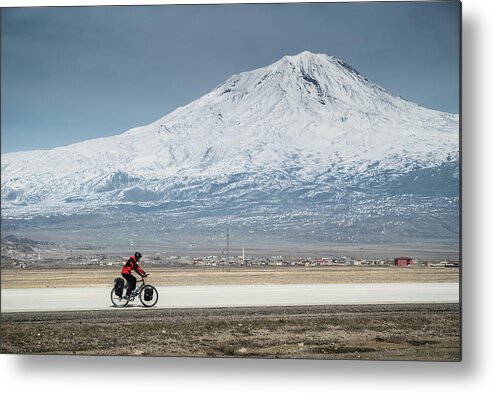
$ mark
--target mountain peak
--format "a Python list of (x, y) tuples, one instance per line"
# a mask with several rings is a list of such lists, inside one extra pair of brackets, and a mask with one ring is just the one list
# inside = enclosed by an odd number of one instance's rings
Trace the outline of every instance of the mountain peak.
[(283, 57), (283, 59), (287, 59), (295, 61), (298, 60), (318, 60), (330, 58), (334, 58), (333, 57), (326, 54), (320, 53), (314, 53), (306, 50), (304, 51), (299, 53), (295, 55), (287, 55)]
[(334, 105), (344, 105), (359, 109), (364, 112), (385, 110), (390, 105), (400, 108), (400, 99), (393, 96), (383, 88), (365, 78), (357, 71), (347, 63), (335, 57), (326, 54), (304, 51), (295, 55), (287, 55), (274, 63), (265, 67), (235, 75), (216, 89), (217, 94), (222, 100), (231, 101), (237, 106), (242, 102), (250, 101), (244, 105), (248, 107), (265, 99), (267, 95), (272, 102), (279, 102), (287, 100), (291, 107), (301, 107), (306, 108), (306, 103), (311, 102), (309, 110), (319, 111), (316, 107), (325, 106), (325, 111), (334, 109)]
[(290, 64), (302, 67), (307, 67), (311, 65), (316, 65), (324, 67), (330, 66), (335, 67), (341, 67), (347, 71), (360, 75), (360, 73), (344, 61), (334, 56), (322, 53), (315, 53), (308, 51), (304, 51), (295, 55), (287, 55), (283, 57), (277, 62), (272, 65), (283, 65)]
[[(409, 237), (409, 228), (426, 236), (445, 233), (455, 240), (456, 232), (458, 161), (458, 117), (426, 109), (393, 96), (355, 71), (351, 66), (335, 57), (306, 51), (293, 56), (287, 56), (268, 66), (233, 76), (208, 94), (152, 123), (115, 136), (88, 141), (47, 151), (2, 154), (1, 172), (2, 217), (20, 218), (46, 216), (48, 228), (53, 229), (52, 215), (113, 215), (128, 224), (128, 212), (140, 215), (146, 211), (146, 229), (154, 236), (165, 228), (182, 229), (188, 234), (195, 227), (202, 234), (231, 224), (240, 229), (265, 234), (275, 229), (276, 234), (293, 232), (298, 239), (322, 236), (323, 241), (366, 239), (369, 233), (375, 233), (376, 240), (389, 239), (398, 227)], [(429, 232), (423, 232), (423, 222), (429, 222)], [(84, 221), (73, 220), (75, 226)], [(121, 228), (112, 217), (110, 221)]]

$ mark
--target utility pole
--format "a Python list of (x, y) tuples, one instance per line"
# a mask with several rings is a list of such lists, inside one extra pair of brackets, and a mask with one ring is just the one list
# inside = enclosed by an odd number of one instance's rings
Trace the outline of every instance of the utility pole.
[(227, 260), (229, 264), (230, 252), (230, 241), (229, 228), (227, 228)]

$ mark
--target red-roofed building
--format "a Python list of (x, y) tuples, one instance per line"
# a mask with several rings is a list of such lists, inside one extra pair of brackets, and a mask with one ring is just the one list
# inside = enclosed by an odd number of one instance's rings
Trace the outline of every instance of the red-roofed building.
[(394, 265), (400, 267), (404, 267), (413, 266), (413, 259), (408, 257), (398, 257), (394, 259)]

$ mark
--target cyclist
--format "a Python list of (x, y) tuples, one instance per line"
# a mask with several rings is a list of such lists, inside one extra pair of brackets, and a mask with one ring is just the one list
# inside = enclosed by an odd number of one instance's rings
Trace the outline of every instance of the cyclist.
[(138, 265), (138, 261), (142, 258), (141, 252), (136, 252), (134, 255), (130, 257), (123, 267), (121, 271), (121, 275), (127, 280), (128, 285), (128, 289), (125, 298), (128, 299), (130, 298), (136, 286), (137, 279), (131, 274), (132, 270), (136, 271), (141, 277), (146, 277), (147, 275), (143, 269)]

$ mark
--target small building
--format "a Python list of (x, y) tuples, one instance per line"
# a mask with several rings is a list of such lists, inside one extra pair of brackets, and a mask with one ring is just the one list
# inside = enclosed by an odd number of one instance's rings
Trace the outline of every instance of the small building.
[(403, 267), (412, 267), (413, 265), (413, 259), (408, 257), (398, 257), (394, 259), (394, 266)]
[(326, 266), (330, 265), (332, 261), (326, 258), (319, 258), (321, 259), (316, 259), (310, 260), (311, 265), (314, 266), (314, 265), (321, 266)]

